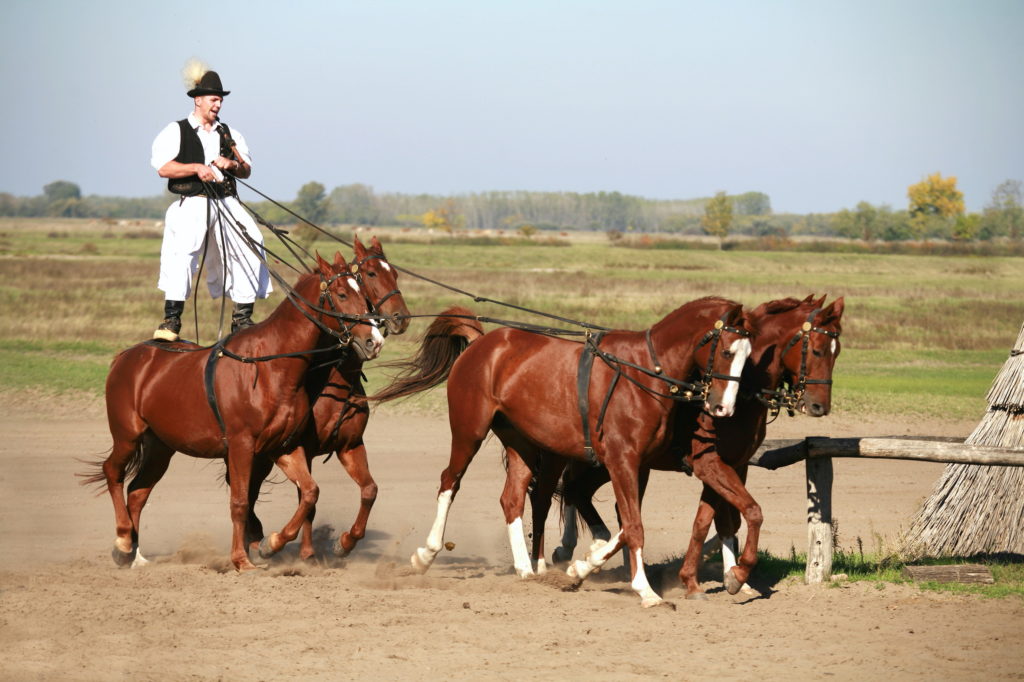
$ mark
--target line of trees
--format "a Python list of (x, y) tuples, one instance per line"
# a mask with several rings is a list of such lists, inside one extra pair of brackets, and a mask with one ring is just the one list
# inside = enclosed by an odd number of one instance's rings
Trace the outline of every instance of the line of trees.
[[(908, 187), (908, 205), (905, 210), (861, 201), (856, 207), (828, 214), (773, 214), (768, 194), (757, 192), (730, 195), (723, 191), (711, 197), (682, 200), (654, 200), (612, 192), (583, 193), (559, 192), (498, 191), (447, 196), (423, 194), (378, 193), (362, 183), (339, 186), (328, 192), (320, 182), (303, 184), (295, 199), (283, 205), (316, 224), (423, 227), (446, 231), (465, 229), (505, 230), (531, 234), (539, 230), (597, 229), (611, 233), (648, 232), (715, 235), (721, 240), (735, 234), (780, 237), (806, 235), (892, 241), (916, 239), (980, 240), (1024, 238), (1024, 188), (1020, 180), (1008, 180), (998, 186), (982, 213), (966, 214), (962, 193), (956, 188), (956, 178), (935, 173)], [(173, 197), (168, 194), (145, 198), (83, 196), (77, 184), (60, 179), (45, 186), (40, 196), (20, 197), (0, 192), (0, 216), (39, 217), (43, 216), (160, 220)], [(249, 202), (251, 206), (273, 224), (295, 224), (297, 218), (271, 201)]]

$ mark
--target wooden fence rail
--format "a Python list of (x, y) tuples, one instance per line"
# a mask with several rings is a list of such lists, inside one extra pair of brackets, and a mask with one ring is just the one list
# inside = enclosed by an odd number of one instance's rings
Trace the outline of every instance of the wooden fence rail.
[(832, 457), (858, 457), (997, 466), (1024, 466), (1024, 449), (1015, 449), (970, 445), (950, 439), (846, 438), (810, 437), (802, 440), (778, 440), (766, 441), (750, 460), (750, 464), (773, 470), (803, 461), (806, 467), (807, 487), (808, 549), (805, 577), (806, 583), (820, 583), (830, 579), (833, 553), (832, 530), (832, 490), (833, 480)]

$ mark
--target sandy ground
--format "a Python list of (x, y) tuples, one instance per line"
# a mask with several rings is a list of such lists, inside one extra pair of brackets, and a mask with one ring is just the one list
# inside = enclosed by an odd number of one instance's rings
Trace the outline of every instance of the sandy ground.
[[(288, 549), (264, 570), (241, 575), (227, 569), (230, 529), (222, 466), (178, 455), (143, 516), (142, 550), (153, 562), (143, 569), (117, 569), (109, 558), (114, 532), (110, 500), (77, 486), (78, 458), (99, 458), (110, 446), (104, 418), (98, 404), (77, 404), (66, 410), (22, 396), (0, 396), (0, 519), (5, 530), (0, 568), (0, 680), (385, 679), (701, 679), (775, 678), (798, 679), (1024, 679), (1023, 601), (934, 594), (907, 586), (848, 584), (830, 587), (751, 581), (758, 594), (728, 596), (711, 569), (704, 572), (709, 600), (687, 602), (675, 576), (695, 509), (700, 484), (682, 475), (654, 474), (645, 504), (646, 552), (652, 583), (671, 605), (642, 610), (621, 569), (605, 570), (575, 592), (560, 591), (558, 579), (519, 580), (514, 574), (498, 501), (504, 473), (493, 441), (478, 456), (455, 503), (446, 538), (456, 543), (426, 575), (406, 575), (408, 556), (423, 542), (433, 517), (438, 476), (448, 457), (446, 419), (395, 413), (375, 414), (367, 437), (373, 473), (381, 488), (367, 537), (349, 558), (301, 566)], [(942, 464), (841, 460), (836, 462), (834, 508), (842, 546), (873, 551), (904, 527), (941, 472)], [(749, 487), (764, 509), (762, 545), (778, 555), (806, 548), (803, 466), (772, 472), (753, 470)], [(838, 414), (822, 420), (780, 418), (768, 436), (967, 435), (972, 423), (854, 422)], [(320, 459), (313, 471), (322, 488), (316, 526), (324, 542), (334, 540), (353, 518), (359, 494), (337, 463)], [(295, 506), (292, 488), (272, 485), (259, 509), (268, 529), (279, 528)], [(611, 492), (600, 492), (602, 508), (610, 515)], [(548, 538), (558, 537), (557, 519), (551, 519)]]

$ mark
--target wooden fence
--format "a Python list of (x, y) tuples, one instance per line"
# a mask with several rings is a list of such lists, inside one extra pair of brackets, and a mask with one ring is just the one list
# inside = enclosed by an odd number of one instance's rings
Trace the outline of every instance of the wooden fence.
[(832, 503), (833, 470), (832, 457), (859, 457), (924, 461), (995, 466), (1024, 466), (1024, 450), (972, 445), (949, 439), (849, 438), (810, 437), (802, 440), (779, 440), (765, 441), (752, 458), (749, 464), (773, 470), (803, 461), (806, 467), (807, 489), (808, 545), (806, 572), (806, 583), (819, 583), (830, 580), (833, 554)]

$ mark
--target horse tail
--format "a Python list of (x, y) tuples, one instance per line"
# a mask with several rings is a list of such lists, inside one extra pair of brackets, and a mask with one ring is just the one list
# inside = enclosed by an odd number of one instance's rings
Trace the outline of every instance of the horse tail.
[[(80, 479), (79, 484), (86, 487), (93, 486), (98, 497), (107, 491), (107, 481), (103, 466), (108, 458), (105, 457), (93, 460), (78, 459), (86, 467), (84, 471), (74, 474)], [(124, 475), (125, 480), (129, 481), (133, 479), (141, 467), (143, 458), (143, 447), (136, 447), (126, 464)]]
[(367, 399), (379, 403), (410, 396), (438, 385), (446, 380), (455, 361), (471, 343), (484, 334), (482, 326), (471, 311), (463, 307), (453, 306), (438, 315), (428, 328), (415, 355), (410, 358), (379, 365), (384, 367), (397, 368), (398, 372), (393, 382)]

